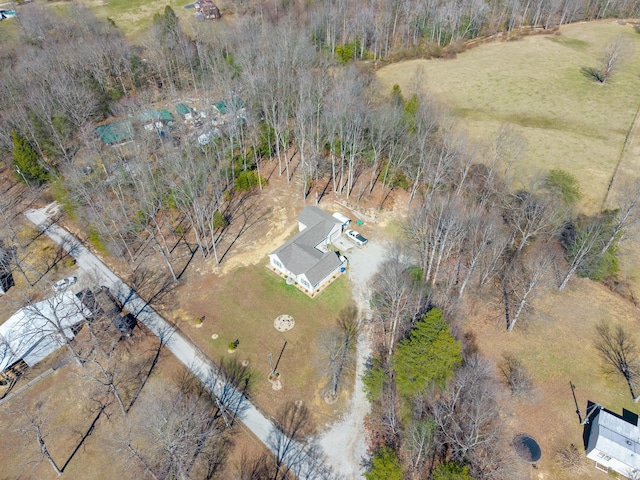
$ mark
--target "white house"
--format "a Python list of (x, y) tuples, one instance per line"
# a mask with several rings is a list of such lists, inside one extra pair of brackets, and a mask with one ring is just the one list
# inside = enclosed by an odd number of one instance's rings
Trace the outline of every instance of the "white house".
[(633, 478), (640, 473), (640, 429), (638, 425), (638, 415), (623, 409), (623, 416), (621, 416), (607, 410), (598, 405), (594, 405), (595, 411), (588, 416), (590, 427), (586, 451), (587, 458), (595, 461), (595, 467), (605, 472), (612, 470), (628, 478)]
[(53, 297), (37, 303), (23, 307), (19, 310), (0, 326), (0, 373), (21, 360), (29, 366), (34, 365), (65, 344), (64, 336), (68, 339), (74, 339), (74, 327), (91, 315), (76, 296), (68, 290)]
[(288, 278), (296, 282), (310, 293), (314, 293), (323, 285), (331, 280), (333, 276), (344, 271), (347, 263), (346, 259), (335, 252), (327, 249), (328, 245), (341, 235), (344, 223), (341, 219), (336, 218), (317, 207), (308, 206), (303, 209), (298, 218), (299, 233), (285, 243), (269, 255), (271, 266)]

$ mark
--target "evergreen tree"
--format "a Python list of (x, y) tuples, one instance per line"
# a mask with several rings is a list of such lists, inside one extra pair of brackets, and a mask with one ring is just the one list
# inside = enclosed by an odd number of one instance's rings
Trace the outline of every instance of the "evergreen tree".
[(13, 130), (11, 135), (13, 146), (13, 154), (14, 164), (17, 173), (20, 179), (25, 182), (31, 181), (42, 182), (47, 180), (49, 176), (47, 171), (44, 167), (36, 151), (26, 139)]
[(432, 385), (442, 388), (453, 375), (457, 367), (461, 364), (462, 358), (460, 344), (452, 335), (441, 310), (432, 308), (424, 317), (422, 321), (418, 321), (410, 333), (409, 338), (400, 342), (394, 356), (394, 369), (396, 373), (396, 382), (399, 393), (406, 397), (411, 397)]
[(432, 477), (433, 480), (472, 480), (467, 467), (455, 462), (448, 462), (438, 466), (434, 471)]
[(376, 451), (372, 459), (372, 463), (370, 469), (364, 475), (367, 480), (403, 480), (403, 473), (398, 459), (394, 451), (390, 448), (385, 446)]

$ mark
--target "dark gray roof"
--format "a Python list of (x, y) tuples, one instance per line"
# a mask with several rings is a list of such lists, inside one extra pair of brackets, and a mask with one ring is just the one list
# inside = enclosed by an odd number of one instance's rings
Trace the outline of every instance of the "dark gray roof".
[(323, 279), (333, 271), (340, 266), (341, 262), (336, 252), (328, 251), (319, 262), (304, 274), (312, 285), (316, 285)]
[(336, 224), (341, 226), (341, 222), (317, 207), (305, 207), (298, 217), (298, 221), (307, 227), (282, 245), (271, 254), (276, 254), (287, 270), (297, 275), (305, 274), (311, 284), (315, 285), (341, 264), (336, 252), (331, 251), (323, 252), (314, 248), (326, 238)]
[(341, 226), (342, 222), (328, 213), (317, 207), (311, 206), (306, 206), (302, 211), (298, 217), (298, 221), (303, 224), (308, 228), (316, 225), (322, 222), (329, 222), (331, 226), (335, 225), (337, 224)]

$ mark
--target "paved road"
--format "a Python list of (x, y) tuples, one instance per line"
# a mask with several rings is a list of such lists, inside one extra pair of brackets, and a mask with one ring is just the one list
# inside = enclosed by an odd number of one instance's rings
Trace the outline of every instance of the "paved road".
[[(217, 376), (213, 363), (202, 355), (197, 348), (156, 312), (98, 258), (80, 243), (78, 239), (70, 233), (57, 225), (51, 224), (56, 208), (53, 204), (42, 209), (26, 211), (25, 216), (54, 241), (64, 248), (76, 261), (78, 266), (101, 280), (101, 284), (109, 288), (123, 305), (132, 313), (152, 332), (165, 343), (166, 348), (171, 352), (225, 404), (228, 410), (236, 411), (240, 419), (251, 432), (271, 450), (270, 437), (275, 427), (251, 402)], [(289, 465), (300, 479), (332, 478), (332, 474), (323, 466), (312, 460), (306, 461), (300, 459), (306, 455), (299, 453), (299, 447), (290, 449), (284, 459), (287, 464), (287, 458), (296, 458)], [(323, 469), (329, 473), (320, 473)]]

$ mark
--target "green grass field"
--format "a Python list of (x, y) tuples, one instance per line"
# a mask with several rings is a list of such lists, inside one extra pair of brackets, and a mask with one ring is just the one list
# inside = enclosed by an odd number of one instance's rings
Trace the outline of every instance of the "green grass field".
[(390, 65), (379, 70), (378, 75), (387, 92), (396, 83), (400, 85), (405, 95), (410, 95), (418, 72), (422, 71), (423, 88), (452, 110), (472, 138), (491, 143), (502, 123), (513, 125), (527, 140), (528, 146), (525, 156), (517, 166), (517, 179), (522, 182), (551, 168), (562, 168), (574, 174), (579, 181), (584, 194), (584, 209), (599, 209), (640, 102), (640, 54), (631, 54), (620, 65), (619, 71), (603, 86), (582, 75), (581, 68), (598, 66), (598, 59), (605, 45), (617, 35), (626, 35), (635, 52), (640, 52), (640, 37), (631, 26), (609, 21), (563, 26), (558, 34), (530, 36), (517, 41), (488, 43), (463, 53), (453, 60), (416, 60)]

